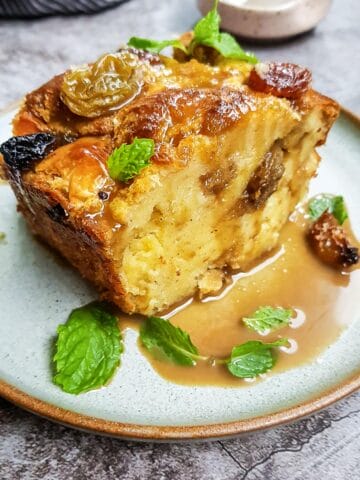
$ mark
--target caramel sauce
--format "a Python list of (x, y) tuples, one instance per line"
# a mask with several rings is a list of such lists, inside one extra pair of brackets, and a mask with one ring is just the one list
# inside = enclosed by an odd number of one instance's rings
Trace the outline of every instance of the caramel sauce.
[[(233, 346), (251, 340), (259, 340), (269, 342), (281, 337), (287, 337), (290, 341), (290, 348), (283, 347), (275, 352), (277, 359), (275, 367), (268, 375), (295, 367), (313, 360), (330, 344), (336, 340), (346, 325), (350, 323), (353, 315), (354, 295), (360, 291), (360, 271), (339, 272), (321, 263), (308, 247), (305, 237), (306, 222), (300, 214), (296, 219), (288, 222), (281, 234), (278, 250), (248, 272), (235, 275), (232, 283), (217, 297), (208, 297), (201, 301), (193, 300), (165, 315), (172, 323), (187, 331), (202, 355), (224, 358), (229, 356)], [(194, 385), (243, 386), (249, 382), (258, 380), (243, 380), (232, 376), (224, 366), (213, 366), (205, 362), (200, 362), (194, 367), (183, 367), (154, 359), (141, 345), (141, 350), (156, 371), (167, 380), (180, 384)], [(243, 317), (251, 315), (258, 307), (267, 305), (293, 308), (296, 314), (289, 326), (265, 336), (260, 335), (246, 328), (242, 321)], [(139, 317), (119, 316), (122, 328), (138, 328), (140, 324)]]

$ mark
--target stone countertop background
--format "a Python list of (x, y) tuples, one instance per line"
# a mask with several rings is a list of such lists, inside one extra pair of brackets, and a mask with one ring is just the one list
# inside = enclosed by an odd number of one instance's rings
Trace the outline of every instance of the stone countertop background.
[[(261, 480), (316, 480), (325, 476), (332, 480), (360, 479), (360, 392), (321, 412), (293, 424), (231, 440), (202, 443), (165, 444), (128, 442), (84, 433), (51, 423), (23, 411), (0, 399), (0, 479), (53, 480), (89, 479), (156, 480)], [(19, 20), (8, 21), (0, 20), (0, 109), (71, 65), (92, 60), (105, 51), (114, 50), (132, 35), (156, 38), (168, 38), (189, 28), (200, 17), (194, 0), (132, 0), (118, 7), (92, 16), (55, 17), (29, 21)], [(359, 48), (360, 36), (359, 30), (360, 4), (359, 0), (334, 0), (330, 13), (315, 31), (285, 42), (271, 45), (243, 45), (252, 50), (262, 59), (290, 61), (309, 66), (313, 72), (315, 88), (335, 98), (344, 106), (360, 115), (360, 91), (359, 86), (360, 64)]]

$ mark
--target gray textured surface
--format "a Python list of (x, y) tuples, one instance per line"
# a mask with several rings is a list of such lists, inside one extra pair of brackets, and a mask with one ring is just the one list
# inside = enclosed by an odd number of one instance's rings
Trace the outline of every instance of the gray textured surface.
[[(140, 444), (90, 435), (52, 424), (20, 410), (0, 399), (0, 479), (58, 480), (83, 479), (149, 479), (244, 480), (281, 480), (287, 478), (313, 480), (325, 475), (332, 480), (358, 479), (360, 463), (360, 394), (358, 393), (319, 413), (292, 425), (286, 426), (233, 440), (200, 444)], [(133, 0), (128, 3), (99, 15), (44, 19), (30, 22), (18, 21), (0, 21), (0, 108), (5, 106), (71, 64), (84, 62), (105, 51), (115, 48), (132, 34), (162, 38), (187, 29), (199, 17), (193, 0)], [(360, 114), (360, 93), (359, 88), (360, 58), (357, 54), (360, 38), (358, 24), (360, 9), (359, 0), (335, 0), (329, 15), (314, 32), (283, 44), (268, 46), (251, 46), (261, 58), (288, 60), (310, 66), (314, 74), (316, 87), (339, 100), (342, 104)]]

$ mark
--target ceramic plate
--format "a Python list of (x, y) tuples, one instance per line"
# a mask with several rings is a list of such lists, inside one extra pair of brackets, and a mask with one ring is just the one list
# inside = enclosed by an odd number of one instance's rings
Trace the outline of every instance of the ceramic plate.
[[(16, 211), (16, 202), (9, 187), (3, 183), (0, 187), (0, 231), (6, 232), (6, 241), (0, 245), (0, 394), (24, 408), (56, 421), (79, 428), (126, 438), (168, 440), (204, 438), (218, 438), (256, 430), (296, 419), (324, 407), (359, 388), (360, 384), (360, 315), (358, 309), (358, 292), (346, 313), (352, 315), (349, 325), (339, 338), (311, 363), (280, 373), (272, 375), (263, 381), (240, 388), (224, 387), (192, 387), (169, 383), (156, 373), (136, 345), (137, 333), (131, 329), (125, 332), (125, 350), (121, 368), (110, 385), (104, 388), (77, 396), (64, 393), (52, 383), (50, 362), (52, 345), (57, 325), (64, 322), (71, 310), (96, 298), (96, 292), (68, 266), (57, 261), (55, 256), (32, 237), (22, 218)], [(333, 192), (345, 194), (356, 235), (360, 236), (360, 191), (358, 185), (360, 174), (360, 128), (358, 120), (343, 111), (328, 138), (327, 144), (320, 152), (323, 157), (319, 175), (311, 185), (311, 195), (320, 192)], [(10, 121), (13, 111), (2, 116), (0, 120), (1, 142), (10, 136)]]

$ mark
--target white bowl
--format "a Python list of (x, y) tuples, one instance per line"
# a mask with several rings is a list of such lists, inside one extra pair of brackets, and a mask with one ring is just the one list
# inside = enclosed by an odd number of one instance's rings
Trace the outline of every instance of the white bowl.
[[(315, 27), (326, 14), (330, 6), (331, 0), (220, 0), (219, 6), (219, 10), (222, 20), (221, 24), (222, 28), (231, 32), (236, 35), (253, 39), (264, 39), (269, 40), (285, 38), (306, 32)], [(213, 0), (198, 0), (199, 9), (204, 14), (208, 12), (212, 6)]]

